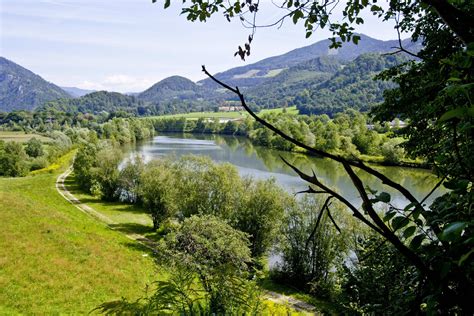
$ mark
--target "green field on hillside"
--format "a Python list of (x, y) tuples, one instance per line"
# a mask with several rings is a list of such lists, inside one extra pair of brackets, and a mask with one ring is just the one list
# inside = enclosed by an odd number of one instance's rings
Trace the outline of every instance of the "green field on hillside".
[[(55, 182), (57, 175), (65, 169), (66, 163), (53, 172), (20, 178), (0, 178), (0, 314), (86, 314), (101, 303), (123, 297), (133, 299), (144, 295), (144, 289), (159, 274), (152, 260), (136, 242), (132, 241), (118, 231), (114, 231), (102, 223), (82, 212), (68, 202), (56, 191)], [(71, 153), (68, 158), (62, 160), (68, 162), (73, 158)]]
[[(271, 113), (275, 113), (279, 114), (284, 112), (284, 108), (280, 107), (281, 108), (268, 109), (264, 109), (262, 110), (258, 113), (259, 115)], [(299, 114), (299, 110), (295, 107), (297, 106), (286, 107), (286, 112), (290, 114), (295, 114), (295, 115)]]
[[(230, 119), (235, 119), (247, 117), (248, 113), (244, 111), (240, 111), (238, 112), (196, 112), (181, 114), (166, 115), (158, 116), (153, 116), (149, 118), (167, 119), (172, 118), (185, 118), (189, 120), (196, 120), (200, 118), (207, 118)], [(283, 113), (284, 108), (276, 108), (272, 109), (266, 109), (262, 110), (258, 113), (259, 115), (269, 113)], [(300, 112), (296, 108), (296, 106), (292, 106), (286, 108), (287, 113), (293, 114), (297, 114)]]
[(190, 120), (196, 120), (200, 118), (208, 118), (229, 119), (233, 119), (242, 118), (246, 116), (246, 112), (191, 112), (193, 113), (177, 114), (170, 115), (154, 116), (150, 117), (153, 118), (165, 119), (174, 118), (179, 118), (183, 117)]
[(7, 141), (27, 142), (29, 140), (34, 137), (38, 139), (43, 142), (47, 142), (52, 140), (51, 139), (37, 134), (32, 134), (21, 132), (4, 131), (0, 131), (0, 140)]

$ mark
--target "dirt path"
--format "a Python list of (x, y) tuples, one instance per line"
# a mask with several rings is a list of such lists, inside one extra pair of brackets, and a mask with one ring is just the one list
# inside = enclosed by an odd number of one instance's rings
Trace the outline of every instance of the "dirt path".
[[(71, 165), (64, 173), (60, 174), (56, 180), (56, 188), (59, 194), (81, 211), (86, 214), (107, 225), (109, 228), (114, 230), (113, 225), (119, 224), (103, 214), (95, 210), (78, 199), (66, 188), (65, 183), (66, 178), (71, 174), (73, 170)], [(313, 314), (318, 314), (315, 307), (303, 301), (295, 299), (291, 297), (267, 290), (264, 295), (266, 299), (278, 304), (285, 305), (297, 311)], [(133, 233), (125, 233), (121, 232), (131, 239), (136, 241), (153, 250), (155, 250), (156, 243), (142, 235)]]
[[(64, 197), (68, 201), (81, 211), (85, 213), (106, 224), (111, 229), (115, 230), (113, 226), (120, 223), (116, 222), (103, 214), (98, 212), (75, 197), (71, 192), (66, 189), (65, 182), (66, 178), (71, 174), (73, 170), (70, 166), (65, 172), (59, 175), (56, 181), (56, 188), (60, 195)], [(131, 239), (136, 241), (153, 250), (155, 249), (155, 242), (149, 239), (142, 235), (133, 233), (127, 233), (121, 232)]]

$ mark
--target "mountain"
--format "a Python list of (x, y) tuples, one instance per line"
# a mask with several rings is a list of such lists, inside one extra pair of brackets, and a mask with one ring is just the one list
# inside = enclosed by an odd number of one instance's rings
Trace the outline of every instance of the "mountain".
[(361, 111), (365, 111), (369, 110), (371, 106), (383, 101), (383, 91), (394, 87), (394, 83), (378, 80), (374, 80), (374, 76), (384, 70), (402, 63), (409, 59), (404, 56), (372, 54), (363, 54), (359, 56), (354, 60), (348, 63), (327, 80), (309, 89), (302, 89), (296, 97), (292, 100), (292, 104), (295, 104), (302, 114), (332, 114), (343, 111), (349, 108), (355, 109)]
[(88, 90), (75, 87), (61, 87), (61, 89), (62, 89), (67, 92), (67, 93), (73, 97), (81, 97), (85, 95), (97, 91), (95, 90)]
[[(362, 34), (358, 34), (361, 38), (358, 44), (348, 43), (344, 43), (340, 49), (329, 49), (330, 43), (329, 39), (317, 42), (311, 45), (296, 49), (284, 54), (264, 59), (258, 62), (248, 65), (231, 69), (214, 75), (231, 86), (239, 86), (240, 88), (257, 85), (267, 81), (281, 73), (284, 70), (291, 67), (319, 57), (330, 56), (341, 62), (348, 62), (365, 53), (384, 53), (394, 51), (394, 47), (398, 47), (398, 40), (390, 40), (386, 41), (378, 40)], [(410, 38), (402, 41), (404, 48), (417, 52), (420, 48), (420, 44), (411, 42)], [(207, 87), (211, 87), (215, 88), (217, 85), (208, 78), (197, 82)]]
[(144, 115), (147, 111), (144, 102), (136, 99), (136, 97), (124, 95), (116, 92), (98, 91), (83, 96), (79, 98), (69, 99), (61, 99), (48, 102), (41, 107), (41, 110), (54, 110), (63, 112), (74, 113), (79, 112), (97, 114), (101, 112), (105, 112), (110, 113), (122, 111), (132, 114)]
[(19, 65), (3, 57), (0, 57), (0, 111), (8, 112), (15, 110), (32, 110), (48, 101), (57, 99), (70, 97), (66, 92), (59, 87), (53, 84), (48, 82), (39, 76)]
[(194, 111), (207, 111), (215, 109), (227, 94), (220, 93), (216, 91), (195, 83), (187, 78), (179, 76), (173, 76), (164, 79), (146, 90), (136, 95), (137, 99), (149, 104), (151, 112), (155, 114), (184, 113)]
[(282, 71), (279, 74), (255, 87), (242, 89), (245, 95), (247, 100), (252, 101), (261, 108), (267, 108), (284, 106), (292, 102), (296, 96), (300, 94), (302, 90), (306, 89), (311, 90), (323, 82), (330, 79), (335, 73), (344, 67), (344, 64), (331, 56), (322, 56), (298, 64)]
[(145, 91), (138, 94), (137, 98), (154, 104), (158, 104), (164, 102), (174, 99), (191, 99), (200, 98), (204, 96), (204, 89), (192, 81), (184, 77), (178, 76), (173, 76), (164, 79), (155, 84)]

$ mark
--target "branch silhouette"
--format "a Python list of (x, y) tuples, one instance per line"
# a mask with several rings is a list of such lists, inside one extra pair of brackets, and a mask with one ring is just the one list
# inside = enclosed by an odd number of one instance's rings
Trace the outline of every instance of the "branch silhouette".
[[(316, 148), (311, 147), (301, 142), (286, 134), (265, 120), (256, 115), (247, 104), (243, 95), (240, 91), (238, 87), (233, 88), (211, 75), (203, 65), (202, 70), (209, 78), (224, 88), (234, 93), (238, 96), (243, 108), (258, 122), (286, 140), (312, 153), (341, 163), (349, 176), (353, 184), (359, 193), (362, 200), (362, 208), (371, 220), (366, 218), (355, 206), (342, 196), (319, 181), (314, 171), (312, 176), (306, 174), (280, 156), (284, 163), (297, 173), (300, 178), (310, 183), (319, 188), (326, 193), (340, 201), (350, 209), (355, 217), (388, 240), (396, 248), (415, 266), (425, 275), (429, 277), (436, 277), (433, 272), (416, 253), (406, 246), (394, 232), (382, 220), (373, 207), (373, 203), (367, 193), (362, 181), (353, 170), (353, 167), (363, 170), (382, 181), (382, 183), (400, 192), (403, 196), (420, 210), (422, 214), (425, 212), (421, 204), (407, 189), (376, 170), (366, 165), (361, 160), (349, 160), (341, 156), (332, 154)], [(317, 191), (309, 187), (307, 193), (323, 193), (319, 190)], [(328, 198), (321, 210), (321, 214), (328, 205), (330, 198)], [(318, 223), (314, 229), (316, 230)]]

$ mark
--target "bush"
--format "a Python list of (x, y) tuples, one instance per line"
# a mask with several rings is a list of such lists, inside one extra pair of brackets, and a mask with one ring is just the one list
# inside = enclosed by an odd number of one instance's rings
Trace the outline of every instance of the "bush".
[(32, 171), (42, 169), (47, 167), (48, 165), (48, 160), (44, 157), (40, 156), (42, 157), (38, 157), (32, 160), (30, 164), (30, 171)]

